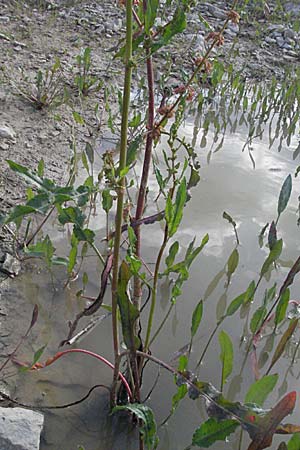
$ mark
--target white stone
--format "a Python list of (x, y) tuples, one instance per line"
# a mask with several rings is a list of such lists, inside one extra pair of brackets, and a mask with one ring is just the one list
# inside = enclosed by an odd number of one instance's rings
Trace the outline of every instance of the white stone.
[(14, 130), (10, 127), (5, 125), (0, 125), (0, 138), (13, 140), (14, 139), (16, 134)]
[(5, 450), (39, 450), (40, 444), (40, 436), (43, 426), (44, 416), (40, 413), (20, 408), (4, 408), (0, 407), (0, 449)]

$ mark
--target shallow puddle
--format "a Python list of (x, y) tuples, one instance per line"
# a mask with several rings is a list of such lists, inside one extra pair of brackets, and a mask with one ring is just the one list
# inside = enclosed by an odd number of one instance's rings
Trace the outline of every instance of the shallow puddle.
[[(201, 181), (192, 191), (192, 198), (186, 206), (184, 218), (176, 237), (181, 246), (178, 257), (182, 257), (188, 245), (196, 235), (198, 245), (205, 234), (209, 233), (209, 242), (192, 266), (190, 277), (165, 327), (151, 349), (153, 354), (166, 361), (172, 360), (174, 353), (189, 342), (191, 315), (198, 301), (203, 297), (205, 318), (196, 337), (190, 366), (196, 363), (217, 319), (221, 317), (230, 301), (246, 289), (250, 282), (258, 279), (261, 267), (268, 253), (266, 245), (259, 247), (258, 236), (264, 225), (277, 218), (277, 202), (281, 187), (288, 174), (294, 174), (298, 163), (292, 159), (292, 151), (284, 147), (280, 153), (269, 147), (268, 139), (264, 138), (253, 144), (252, 154), (256, 165), (254, 170), (247, 151), (241, 152), (245, 142), (245, 130), (241, 126), (236, 133), (227, 135), (222, 150), (212, 154), (208, 165), (207, 152), (214, 135), (208, 132), (206, 149), (200, 147), (201, 134), (194, 143), (201, 165)], [(42, 360), (55, 353), (61, 340), (65, 338), (68, 330), (67, 324), (85, 305), (84, 300), (76, 300), (76, 293), (82, 286), (80, 280), (71, 283), (70, 287), (64, 287), (66, 278), (64, 270), (56, 268), (51, 279), (48, 272), (34, 263), (27, 272), (12, 282), (6, 294), (11, 297), (13, 305), (6, 320), (11, 320), (10, 332), (21, 335), (25, 331), (34, 303), (39, 304), (39, 321), (33, 332), (33, 340), (18, 352), (18, 359), (29, 360), (38, 348), (48, 345)], [(77, 450), (81, 444), (85, 450), (128, 450), (137, 448), (136, 433), (126, 422), (109, 415), (107, 391), (98, 387), (86, 401), (72, 408), (46, 412), (46, 423), (40, 450)], [(15, 379), (15, 396), (24, 403), (47, 405), (59, 405), (77, 400), (85, 395), (92, 386), (98, 384), (110, 385), (112, 371), (84, 355), (70, 354), (46, 369), (33, 373), (19, 373)], [(297, 225), (299, 181), (293, 177), (293, 191), (287, 210), (283, 213), (278, 225), (278, 237), (283, 237), (284, 247), (277, 269), (272, 271), (271, 279), (263, 282), (256, 296), (252, 311), (260, 305), (265, 288), (277, 281), (279, 287), (300, 252), (300, 229)], [(191, 441), (193, 431), (206, 417), (203, 401), (185, 399), (169, 422), (159, 430), (161, 450), (183, 450)], [(220, 329), (226, 330), (233, 340), (235, 352), (235, 370), (224, 390), (225, 395), (233, 399), (243, 401), (245, 392), (254, 380), (254, 374), (249, 361), (241, 372), (246, 344), (240, 342), (247, 316), (238, 313), (229, 320), (225, 320)], [(159, 382), (148, 403), (154, 410), (159, 425), (170, 412), (172, 395), (177, 391), (172, 377), (149, 363), (145, 372), (143, 390), (145, 397), (159, 374)], [(271, 407), (285, 392), (298, 388), (300, 369), (297, 364), (287, 373), (294, 342), (272, 370), (281, 374), (277, 387), (265, 405)], [(112, 347), (109, 316), (78, 345), (111, 359)], [(220, 387), (221, 370), (219, 342), (216, 335), (200, 369), (199, 378)], [(161, 225), (157, 223), (143, 227), (143, 257), (151, 270), (157, 249), (162, 240)], [(225, 210), (236, 221), (239, 240), (239, 265), (228, 287), (226, 273), (226, 263), (236, 243), (233, 228), (222, 216)], [(86, 293), (90, 296), (97, 296), (101, 268), (92, 254), (85, 261), (85, 269), (90, 274)], [(162, 282), (156, 317), (157, 327), (169, 307), (168, 286)], [(60, 251), (65, 251), (69, 233), (52, 231), (50, 226), (48, 230), (55, 237), (54, 244)], [(259, 346), (259, 355), (264, 347), (260, 370), (262, 375), (266, 372), (270, 358), (267, 353), (269, 343), (264, 338)], [(97, 214), (91, 220), (92, 227), (98, 230), (101, 237), (105, 235), (105, 219)], [(194, 133), (193, 117), (181, 131), (191, 141)], [(231, 438), (229, 443), (215, 444), (214, 449), (238, 448), (237, 439)], [(291, 299), (298, 300), (299, 281), (291, 285)], [(295, 412), (288, 422), (300, 423), (299, 400)], [(153, 180), (150, 184), (150, 196), (155, 198), (157, 188)], [(157, 212), (154, 205), (146, 210), (149, 215)], [(109, 304), (109, 292), (105, 300)]]

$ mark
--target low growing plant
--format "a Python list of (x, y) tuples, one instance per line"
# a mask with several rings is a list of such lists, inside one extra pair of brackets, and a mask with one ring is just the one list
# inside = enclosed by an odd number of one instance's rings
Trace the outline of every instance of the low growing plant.
[(57, 59), (55, 63), (48, 69), (44, 70), (39, 70), (35, 75), (33, 80), (22, 72), (20, 81), (15, 79), (3, 69), (3, 73), (6, 80), (12, 87), (15, 92), (39, 110), (49, 107), (56, 107), (64, 102), (64, 82), (59, 59)]

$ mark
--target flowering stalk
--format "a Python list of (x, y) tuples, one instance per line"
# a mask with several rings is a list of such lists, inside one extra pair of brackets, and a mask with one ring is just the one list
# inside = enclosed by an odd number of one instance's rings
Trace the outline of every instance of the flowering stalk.
[(118, 282), (119, 256), (121, 239), (125, 184), (125, 175), (121, 172), (125, 170), (126, 163), (128, 131), (128, 122), (130, 98), (130, 94), (132, 71), (132, 12), (133, 0), (126, 0), (126, 34), (125, 65), (125, 71), (123, 95), (121, 134), (119, 161), (119, 172), (120, 176), (119, 185), (117, 189), (117, 208), (115, 222), (114, 257), (113, 261), (112, 290), (112, 322), (113, 336), (114, 358), (115, 360), (113, 384), (111, 394), (111, 402), (114, 406), (116, 402), (116, 387), (119, 374), (119, 343), (118, 330), (117, 307), (117, 292)]

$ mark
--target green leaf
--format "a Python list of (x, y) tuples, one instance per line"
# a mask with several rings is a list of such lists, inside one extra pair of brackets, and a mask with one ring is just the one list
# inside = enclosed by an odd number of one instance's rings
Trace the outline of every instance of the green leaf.
[(80, 208), (70, 206), (66, 208), (60, 208), (59, 211), (58, 219), (61, 224), (72, 223), (76, 224), (80, 227), (82, 227), (84, 223), (85, 217)]
[(245, 305), (251, 302), (253, 299), (255, 292), (256, 284), (254, 280), (252, 280), (248, 287), (246, 292), (245, 293), (245, 297), (243, 302)]
[(225, 318), (226, 317), (233, 315), (240, 307), (244, 302), (247, 292), (248, 291), (246, 291), (235, 298), (229, 305), (225, 314)]
[(225, 384), (233, 369), (233, 359), (234, 355), (232, 342), (229, 335), (223, 330), (222, 330), (219, 335), (219, 342), (221, 349), (220, 359), (222, 363), (222, 386)]
[(263, 322), (264, 319), (267, 313), (267, 309), (264, 305), (260, 307), (254, 312), (254, 313), (252, 318), (250, 322), (250, 329), (253, 334), (255, 334), (258, 330)]
[(176, 409), (178, 406), (180, 402), (186, 395), (188, 391), (188, 388), (186, 384), (182, 384), (182, 385), (178, 387), (177, 392), (173, 395), (172, 400), (172, 406), (171, 413), (173, 413)]
[(77, 257), (78, 245), (78, 241), (74, 234), (73, 233), (71, 240), (71, 244), (72, 246), (69, 255), (69, 261), (67, 271), (68, 269), (68, 273), (71, 273), (73, 270), (76, 263)]
[(208, 448), (218, 440), (225, 441), (228, 436), (235, 431), (238, 426), (239, 426), (239, 422), (235, 420), (226, 420), (218, 421), (214, 418), (210, 418), (199, 427), (195, 432), (193, 436), (192, 443), (194, 445), (200, 447)]
[(40, 177), (42, 178), (44, 174), (44, 170), (45, 166), (43, 158), (41, 159), (40, 160), (38, 164), (38, 167), (37, 172), (39, 176)]
[(126, 158), (126, 166), (129, 167), (136, 161), (137, 157), (137, 153), (140, 146), (143, 141), (143, 137), (139, 136), (138, 137), (130, 142), (128, 146)]
[(282, 251), (283, 242), (281, 238), (280, 240), (279, 240), (275, 243), (273, 248), (270, 252), (263, 265), (261, 269), (261, 276), (262, 276), (267, 273), (270, 267), (279, 257)]
[(44, 192), (43, 192), (39, 194), (38, 194), (32, 198), (27, 202), (26, 206), (32, 207), (38, 212), (42, 214), (44, 214), (48, 212), (50, 205), (51, 207), (51, 202), (48, 193)]
[(277, 210), (278, 212), (278, 218), (280, 215), (285, 209), (287, 205), (290, 198), (292, 187), (292, 178), (290, 174), (289, 174), (285, 180), (282, 186), (279, 197)]
[(277, 234), (276, 225), (274, 221), (272, 221), (269, 231), (268, 236), (268, 242), (270, 250), (272, 250), (277, 241)]
[(287, 445), (288, 450), (299, 450), (300, 448), (300, 433), (295, 433), (291, 438), (289, 441)]
[(166, 184), (164, 180), (160, 170), (158, 166), (154, 163), (153, 162), (154, 167), (154, 171), (158, 185), (159, 185), (160, 191), (161, 192), (165, 195), (164, 190), (166, 186)]
[(83, 118), (78, 112), (74, 111), (72, 113), (74, 121), (78, 124), (83, 125), (85, 124), (85, 122)]
[(239, 254), (237, 249), (234, 249), (229, 258), (227, 264), (228, 272), (228, 276), (231, 276), (235, 271), (238, 265), (239, 261)]
[(156, 449), (158, 444), (159, 440), (157, 436), (157, 428), (153, 412), (148, 406), (140, 404), (136, 404), (132, 403), (133, 404), (129, 404), (121, 406), (117, 406), (111, 411), (114, 413), (123, 410), (127, 410), (135, 414), (137, 418), (141, 420), (143, 424), (140, 429), (140, 433), (141, 433), (144, 444), (147, 450), (152, 450)]
[(89, 242), (87, 243), (92, 243), (94, 242), (95, 234), (93, 231), (87, 228), (83, 229), (80, 227), (76, 225), (75, 224), (73, 230), (74, 234), (78, 240), (78, 241)]
[(47, 345), (44, 345), (35, 352), (33, 360), (32, 365), (36, 364), (40, 359)]
[(192, 318), (191, 333), (192, 338), (194, 337), (198, 329), (202, 319), (203, 313), (203, 300), (200, 300), (195, 309), (193, 312)]
[(272, 392), (275, 387), (278, 380), (278, 374), (272, 375), (267, 375), (256, 381), (249, 388), (245, 397), (245, 403), (253, 403), (257, 405), (262, 407), (269, 394)]
[(17, 205), (17, 206), (13, 208), (12, 212), (5, 218), (4, 223), (7, 223), (14, 222), (19, 219), (21, 219), (25, 216), (32, 213), (36, 212), (35, 208), (29, 206), (23, 205)]
[(129, 121), (128, 126), (131, 127), (136, 128), (140, 125), (142, 118), (141, 113), (139, 112)]
[(153, 25), (156, 17), (157, 11), (159, 4), (159, 0), (150, 0), (146, 2), (146, 6), (145, 17), (144, 16), (145, 22), (145, 31), (148, 36), (150, 33), (151, 28)]
[(165, 214), (165, 218), (168, 225), (170, 228), (174, 215), (174, 213), (172, 201), (170, 196), (169, 194), (166, 201)]
[(160, 35), (158, 40), (154, 42), (151, 46), (151, 52), (154, 53), (159, 49), (167, 44), (176, 34), (180, 33), (185, 30), (186, 26), (186, 15), (181, 5), (176, 10), (174, 14), (173, 18), (164, 28), (161, 35)]
[(173, 218), (171, 223), (169, 226), (169, 237), (172, 237), (176, 232), (178, 228), (182, 218), (183, 214), (183, 209), (185, 205), (187, 196), (187, 191), (186, 180), (187, 179), (183, 178), (182, 182), (181, 182), (176, 194), (176, 198), (175, 203), (173, 206), (174, 210)]
[(94, 150), (92, 146), (89, 142), (86, 143), (85, 152), (89, 161), (91, 165), (94, 163)]
[(37, 257), (43, 257), (45, 260), (48, 267), (51, 267), (52, 263), (52, 259), (55, 251), (55, 248), (54, 248), (51, 240), (47, 234), (43, 241), (37, 242), (36, 244), (28, 246), (29, 247), (25, 250), (26, 254)]
[(134, 330), (135, 322), (139, 316), (139, 312), (135, 305), (132, 302), (129, 296), (128, 287), (128, 283), (132, 276), (132, 274), (127, 263), (123, 261), (120, 266), (118, 279), (117, 298), (118, 304), (120, 311), (122, 329), (124, 341), (128, 349), (132, 350), (136, 348), (136, 343)]
[(179, 242), (177, 241), (175, 241), (171, 246), (169, 250), (169, 253), (166, 259), (166, 264), (168, 268), (170, 268), (174, 262), (176, 256), (179, 250)]
[(12, 170), (16, 172), (27, 181), (29, 181), (33, 184), (39, 187), (43, 186), (43, 181), (39, 176), (32, 172), (26, 167), (16, 163), (10, 160), (6, 160)]
[(281, 322), (284, 320), (286, 313), (288, 305), (288, 303), (290, 299), (290, 291), (287, 287), (287, 289), (285, 289), (281, 296), (278, 304), (276, 308), (275, 317), (275, 324), (276, 326)]
[(113, 203), (113, 198), (111, 194), (109, 189), (104, 189), (102, 192), (102, 207), (104, 211), (105, 211), (107, 215), (108, 213), (112, 207)]

